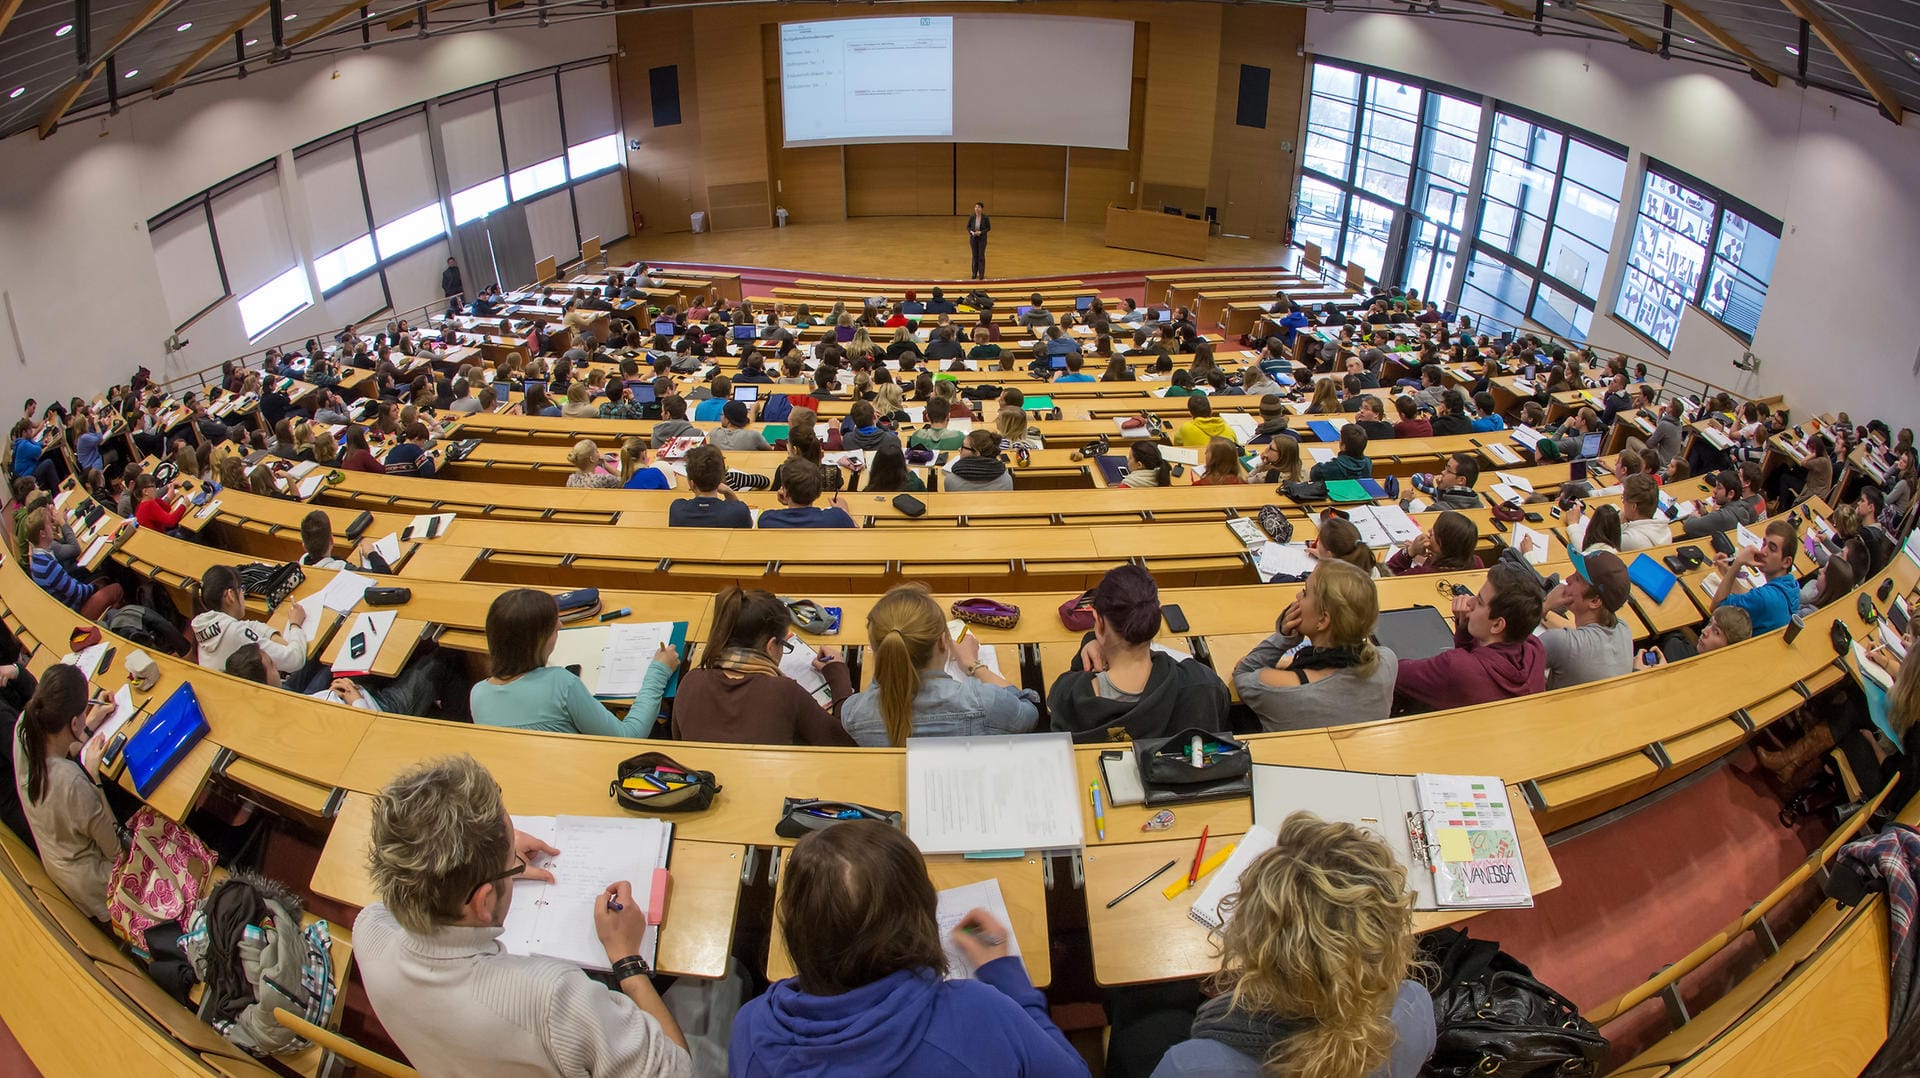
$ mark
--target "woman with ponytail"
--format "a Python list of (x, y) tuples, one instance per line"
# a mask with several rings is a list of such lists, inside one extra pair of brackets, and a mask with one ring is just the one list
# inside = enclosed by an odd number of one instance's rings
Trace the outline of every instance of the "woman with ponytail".
[(57, 665), (46, 671), (14, 730), (13, 759), (17, 789), (44, 868), (68, 898), (97, 921), (107, 921), (107, 892), (112, 867), (122, 852), (115, 821), (103, 795), (77, 757), (93, 728), (112, 713), (113, 703), (90, 704), (86, 677), (74, 666)]
[(1312, 729), (1388, 718), (1390, 714), (1398, 663), (1392, 650), (1375, 645), (1371, 639), (1378, 616), (1378, 595), (1372, 578), (1346, 562), (1323, 562), (1307, 579), (1301, 594), (1277, 619), (1275, 633), (1257, 646), (1234, 668), (1233, 683), (1243, 702), (1254, 711), (1266, 731)]
[(1171, 469), (1165, 460), (1158, 444), (1148, 440), (1136, 440), (1131, 443), (1129, 454), (1130, 471), (1120, 482), (1121, 487), (1165, 487), (1171, 484)]
[(1316, 559), (1322, 563), (1333, 561), (1346, 562), (1376, 579), (1384, 574), (1372, 548), (1363, 542), (1358, 528), (1347, 519), (1339, 516), (1328, 516), (1321, 521), (1318, 534), (1309, 546)]
[(846, 729), (856, 743), (868, 747), (903, 746), (908, 737), (973, 736), (1027, 733), (1038, 723), (1038, 694), (1019, 689), (980, 659), (981, 644), (969, 631), (955, 642), (948, 632), (946, 615), (921, 584), (904, 584), (891, 589), (873, 607), (868, 616), (869, 646), (876, 666), (872, 685), (845, 703), (843, 717)]
[(767, 591), (734, 586), (718, 594), (706, 651), (699, 667), (684, 674), (673, 708), (673, 732), (681, 740), (770, 745), (848, 746), (854, 743), (840, 723), (839, 712), (853, 690), (850, 675), (839, 648), (821, 646), (808, 665), (818, 680), (810, 690), (783, 673), (780, 662), (796, 644), (791, 635), (792, 616), (784, 602)]
[(1434, 1048), (1436, 1032), (1431, 996), (1411, 975), (1417, 962), (1411, 899), (1403, 868), (1386, 845), (1357, 826), (1297, 812), (1282, 824), (1275, 847), (1256, 858), (1242, 874), (1239, 891), (1222, 908), (1228, 919), (1218, 935), (1223, 965), (1211, 981), (1219, 993), (1202, 1004), (1192, 1023), (1190, 1039), (1170, 1047), (1153, 1072), (1154, 1078), (1285, 1075), (1289, 1078), (1414, 1078)]

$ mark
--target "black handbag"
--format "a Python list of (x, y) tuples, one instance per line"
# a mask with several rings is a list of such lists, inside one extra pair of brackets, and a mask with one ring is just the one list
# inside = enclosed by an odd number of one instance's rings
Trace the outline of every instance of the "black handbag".
[[(1134, 750), (1147, 805), (1154, 805), (1251, 796), (1251, 756), (1246, 744), (1222, 733), (1190, 727), (1165, 738), (1135, 740)], [(1203, 745), (1202, 762), (1196, 767), (1192, 760), (1192, 745), (1197, 736)]]
[(1532, 977), (1530, 969), (1499, 949), (1498, 943), (1472, 939), (1458, 929), (1441, 929), (1429, 933), (1420, 941), (1425, 955), (1438, 969), (1437, 985), (1431, 991), (1437, 1030), (1436, 1048), (1421, 1073), (1436, 1078), (1457, 1078), (1487, 1074), (1589, 1078), (1597, 1074), (1608, 1052), (1609, 1042), (1566, 998)]
[(824, 799), (786, 797), (783, 802), (782, 816), (775, 826), (775, 834), (783, 838), (798, 839), (813, 831), (823, 830), (837, 824), (854, 820), (872, 820), (884, 823), (897, 829), (901, 826), (903, 815), (900, 811), (887, 811), (856, 803)]
[(1288, 481), (1280, 485), (1278, 492), (1296, 502), (1321, 502), (1329, 499), (1326, 483), (1317, 481), (1294, 482)]
[(297, 563), (286, 563), (275, 565), (257, 562), (240, 565), (239, 570), (244, 594), (264, 599), (270, 611), (277, 607), (287, 596), (305, 581), (304, 572)]
[(622, 808), (638, 812), (652, 813), (701, 811), (708, 808), (722, 788), (712, 772), (685, 768), (664, 753), (648, 752), (628, 758), (618, 765), (616, 777), (610, 784), (610, 794)]

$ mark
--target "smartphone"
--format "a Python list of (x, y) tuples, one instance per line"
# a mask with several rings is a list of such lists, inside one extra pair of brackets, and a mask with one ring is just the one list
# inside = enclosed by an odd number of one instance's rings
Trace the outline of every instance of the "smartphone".
[(949, 452), (940, 452), (936, 457), (933, 464), (938, 467), (942, 467), (947, 463), (949, 456)]
[(364, 633), (356, 633), (349, 639), (349, 654), (351, 658), (358, 659), (365, 655), (367, 648), (367, 641)]
[(1649, 649), (1642, 652), (1640, 657), (1643, 663), (1648, 666), (1659, 665), (1663, 660), (1660, 652), (1656, 649)]
[(115, 764), (128, 739), (128, 733), (123, 729), (115, 734), (106, 745), (101, 756), (101, 763), (103, 767), (111, 766)]
[(1162, 612), (1169, 630), (1177, 634), (1183, 634), (1189, 631), (1190, 626), (1183, 612), (1178, 604), (1165, 604), (1162, 608)]
[(109, 646), (102, 656), (96, 672), (103, 673), (111, 669), (118, 648), (114, 646)]
[(1562, 518), (1562, 509), (1556, 505), (1550, 509), (1550, 513), (1553, 518), (1557, 520)]
[(1460, 584), (1455, 583), (1451, 585), (1451, 592), (1456, 597), (1469, 597), (1475, 594), (1474, 590)]

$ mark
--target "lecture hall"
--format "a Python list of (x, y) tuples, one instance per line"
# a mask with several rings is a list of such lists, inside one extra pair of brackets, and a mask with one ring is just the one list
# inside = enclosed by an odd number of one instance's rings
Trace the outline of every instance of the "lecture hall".
[(1920, 1060), (1920, 621), (1916, 261), (1920, 5), (1849, 0), (1057, 0), (841, 3), (734, 0), (0, 0), (0, 365), (8, 391), (0, 536), (0, 1075), (201, 1078), (979, 1076), (1894, 1076)]

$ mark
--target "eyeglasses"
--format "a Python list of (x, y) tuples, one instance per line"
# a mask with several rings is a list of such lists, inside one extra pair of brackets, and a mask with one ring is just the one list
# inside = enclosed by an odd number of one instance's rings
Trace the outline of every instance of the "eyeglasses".
[(789, 635), (782, 640), (782, 648), (784, 653), (792, 653), (798, 641), (796, 637)]
[(516, 856), (516, 864), (510, 868), (488, 877), (473, 886), (466, 897), (465, 902), (471, 902), (481, 887), (518, 876), (525, 872), (528, 866), (524, 859)]

